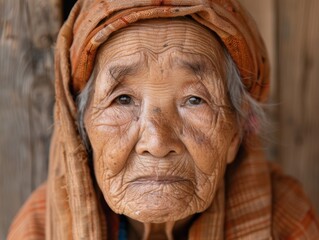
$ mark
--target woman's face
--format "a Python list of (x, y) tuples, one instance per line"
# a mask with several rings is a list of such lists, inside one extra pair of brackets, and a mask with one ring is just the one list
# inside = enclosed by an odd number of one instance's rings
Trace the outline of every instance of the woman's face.
[(85, 114), (85, 125), (93, 150), (94, 169), (97, 181), (107, 203), (116, 213), (124, 214), (138, 221), (158, 223), (178, 220), (205, 210), (212, 202), (220, 181), (223, 177), (226, 164), (234, 159), (237, 151), (238, 141), (236, 121), (229, 102), (225, 85), (224, 56), (221, 46), (210, 32), (192, 21), (184, 19), (151, 20), (133, 24), (118, 32), (99, 50), (96, 65), (97, 71), (93, 94)]

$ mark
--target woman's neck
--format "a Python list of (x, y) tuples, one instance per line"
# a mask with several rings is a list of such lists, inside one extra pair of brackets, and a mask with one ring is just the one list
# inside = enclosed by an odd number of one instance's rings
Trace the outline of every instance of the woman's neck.
[(141, 223), (135, 220), (131, 219), (128, 220), (130, 230), (129, 231), (129, 239), (137, 239), (150, 240), (148, 239), (157, 240), (173, 240), (174, 236), (179, 239), (187, 239), (187, 234), (189, 226), (191, 221), (191, 217), (175, 222), (155, 223)]

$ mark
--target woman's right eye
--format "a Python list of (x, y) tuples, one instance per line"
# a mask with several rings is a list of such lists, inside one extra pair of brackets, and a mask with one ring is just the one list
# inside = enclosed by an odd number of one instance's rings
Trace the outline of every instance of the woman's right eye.
[(188, 104), (191, 105), (195, 106), (196, 105), (200, 105), (205, 101), (201, 98), (196, 96), (191, 96), (187, 101)]
[(115, 102), (119, 104), (120, 105), (129, 105), (133, 102), (132, 98), (128, 95), (123, 94), (123, 95), (118, 96), (115, 100)]

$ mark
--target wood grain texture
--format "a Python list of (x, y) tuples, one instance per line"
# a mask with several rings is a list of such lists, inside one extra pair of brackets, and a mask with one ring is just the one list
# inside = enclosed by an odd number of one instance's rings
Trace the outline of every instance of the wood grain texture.
[(319, 0), (282, 0), (278, 2), (278, 39), (279, 48), (278, 55), (280, 87), (280, 130), (281, 134), (280, 143), (280, 162), (286, 171), (299, 179), (303, 184), (307, 193), (311, 198), (318, 211), (319, 209), (319, 143), (319, 52), (319, 22), (318, 18), (319, 8)]
[(60, 25), (59, 11), (52, 4), (57, 4), (57, 1), (33, 0), (26, 1), (20, 0), (15, 1), (5, 0), (0, 0), (0, 122), (0, 207), (1, 211), (0, 224), (0, 239), (4, 239), (9, 225), (13, 217), (34, 188), (45, 180), (47, 173), (47, 167), (49, 140), (52, 128), (52, 110), (54, 94), (53, 85), (53, 44)]

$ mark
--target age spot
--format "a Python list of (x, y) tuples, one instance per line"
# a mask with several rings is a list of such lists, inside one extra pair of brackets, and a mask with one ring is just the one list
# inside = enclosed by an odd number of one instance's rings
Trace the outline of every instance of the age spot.
[(161, 109), (159, 107), (155, 107), (154, 109), (153, 107), (153, 113), (161, 113)]

